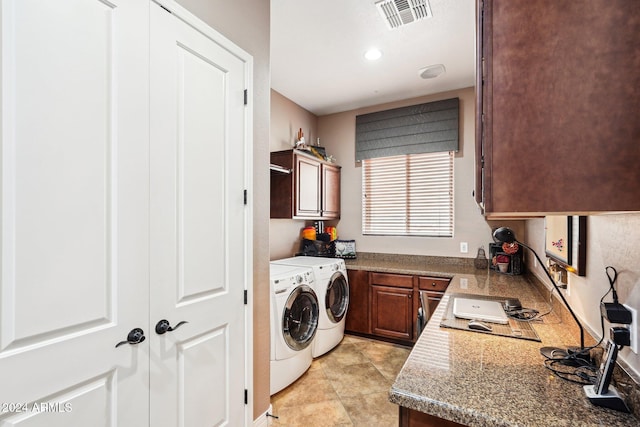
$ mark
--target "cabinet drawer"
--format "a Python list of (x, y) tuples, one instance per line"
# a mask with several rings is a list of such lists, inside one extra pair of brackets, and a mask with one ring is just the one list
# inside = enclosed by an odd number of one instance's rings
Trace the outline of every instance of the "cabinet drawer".
[(419, 289), (422, 290), (439, 291), (444, 292), (447, 288), (450, 282), (450, 279), (441, 278), (433, 277), (419, 277)]
[(383, 273), (371, 273), (371, 285), (383, 285), (395, 287), (409, 288), (413, 288), (413, 276), (408, 275), (404, 275)]

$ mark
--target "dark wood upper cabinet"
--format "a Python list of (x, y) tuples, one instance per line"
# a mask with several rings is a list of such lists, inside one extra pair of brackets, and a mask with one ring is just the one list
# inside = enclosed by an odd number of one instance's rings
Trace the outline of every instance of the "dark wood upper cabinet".
[(300, 155), (294, 155), (295, 162), (295, 166), (293, 174), (294, 188), (293, 196), (294, 200), (294, 208), (293, 215), (296, 217), (313, 218), (318, 218), (322, 216), (321, 196), (321, 164), (316, 160)]
[(478, 0), (476, 156), (476, 199), (488, 216), (525, 216), (548, 213), (593, 213), (607, 211), (640, 211), (640, 61), (640, 8), (636, 2), (624, 0), (558, 1), (554, 0)]
[(340, 199), (341, 195), (340, 190), (340, 184), (341, 170), (339, 166), (328, 164), (322, 164), (321, 172), (322, 174), (322, 194), (321, 203), (323, 216), (326, 218), (334, 218), (336, 219), (340, 217)]
[(318, 219), (338, 219), (340, 215), (340, 166), (325, 162), (312, 155), (296, 150), (288, 150), (271, 153), (271, 164), (276, 165), (289, 172), (271, 171), (271, 218)]

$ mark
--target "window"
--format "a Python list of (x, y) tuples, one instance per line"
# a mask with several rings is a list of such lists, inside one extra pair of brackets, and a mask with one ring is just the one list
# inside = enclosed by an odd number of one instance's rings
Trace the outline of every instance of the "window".
[(439, 152), (367, 159), (362, 161), (363, 196), (362, 203), (363, 235), (425, 236), (434, 237), (453, 237), (453, 152)]

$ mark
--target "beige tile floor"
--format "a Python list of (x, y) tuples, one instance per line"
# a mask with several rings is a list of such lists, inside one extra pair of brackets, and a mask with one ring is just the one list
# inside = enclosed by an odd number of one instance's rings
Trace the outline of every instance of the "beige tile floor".
[(398, 425), (398, 407), (388, 401), (388, 391), (410, 352), (410, 348), (364, 338), (346, 335), (342, 342), (330, 352), (314, 360), (309, 370), (294, 383), (271, 397), (272, 414), (280, 418), (269, 418), (272, 427), (331, 427), (354, 426), (381, 427)]

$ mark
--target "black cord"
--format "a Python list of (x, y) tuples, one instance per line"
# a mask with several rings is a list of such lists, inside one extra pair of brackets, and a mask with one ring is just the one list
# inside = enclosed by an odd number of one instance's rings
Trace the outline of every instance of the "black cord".
[(524, 308), (517, 310), (506, 311), (507, 316), (517, 320), (526, 321), (530, 321), (537, 320), (539, 314), (539, 310), (531, 309)]
[[(578, 352), (572, 353), (565, 357), (546, 359), (544, 362), (545, 367), (553, 372), (557, 376), (568, 381), (585, 385), (594, 384), (596, 380), (598, 367), (588, 362), (578, 356), (586, 354), (601, 344), (604, 339), (604, 319), (602, 315), (600, 316), (601, 330), (601, 337), (599, 341), (591, 347), (587, 347)], [(615, 292), (614, 284), (617, 278), (617, 271), (609, 265), (606, 269), (607, 276), (609, 277), (610, 287), (608, 291), (600, 298), (600, 305), (609, 293), (613, 293), (614, 297), (614, 301), (617, 301), (617, 296)], [(572, 365), (578, 364), (579, 366), (570, 372), (564, 371), (554, 367), (557, 364), (567, 369), (566, 361), (571, 361)], [(594, 377), (579, 371), (577, 369), (584, 369), (596, 372)], [(613, 279), (609, 274), (608, 268), (614, 271)], [(575, 380), (570, 376), (577, 376), (581, 380)], [(582, 383), (588, 379), (589, 383)]]
[[(610, 290), (612, 293), (613, 298), (613, 302), (618, 305), (618, 297), (614, 285), (617, 279), (617, 274), (618, 276), (617, 270), (613, 267), (608, 265), (605, 269), (606, 274), (609, 280), (610, 286)], [(609, 270), (613, 270), (613, 277), (609, 274)]]
[[(570, 367), (562, 363), (568, 358), (559, 358), (557, 359), (546, 359), (544, 362), (545, 368), (549, 369), (553, 374), (564, 380), (582, 385), (590, 385), (595, 384), (597, 377), (597, 369), (594, 365), (588, 364), (585, 360), (583, 365), (577, 367), (573, 366)], [(576, 359), (576, 362), (581, 363), (582, 359)]]

